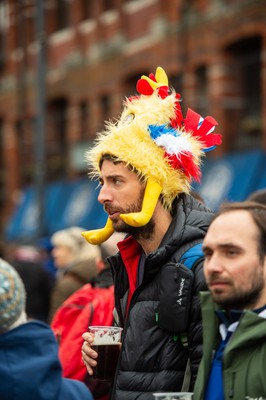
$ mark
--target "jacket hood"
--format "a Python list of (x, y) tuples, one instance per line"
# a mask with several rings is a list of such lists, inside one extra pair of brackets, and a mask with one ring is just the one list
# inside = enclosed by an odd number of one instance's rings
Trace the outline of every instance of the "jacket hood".
[(53, 333), (48, 325), (38, 321), (31, 321), (1, 335), (0, 336), (0, 357), (1, 361), (0, 366), (0, 400), (41, 400), (92, 400), (90, 393), (83, 383), (76, 381), (62, 378), (62, 371), (58, 356), (58, 347)]
[(171, 225), (168, 234), (165, 239), (169, 241), (172, 236), (174, 241), (176, 247), (176, 241), (181, 242), (182, 244), (192, 240), (204, 237), (213, 216), (213, 213), (204, 205), (197, 200), (192, 196), (182, 193), (176, 201), (174, 211), (173, 223)]
[(197, 200), (191, 196), (183, 193), (176, 200), (174, 205), (173, 220), (165, 236), (164, 237), (158, 250), (150, 254), (151, 258), (156, 258), (160, 264), (165, 262), (165, 260), (169, 258), (169, 254), (176, 252), (176, 250), (187, 243), (195, 242), (195, 244), (203, 239), (206, 233), (212, 218), (213, 214), (210, 210)]

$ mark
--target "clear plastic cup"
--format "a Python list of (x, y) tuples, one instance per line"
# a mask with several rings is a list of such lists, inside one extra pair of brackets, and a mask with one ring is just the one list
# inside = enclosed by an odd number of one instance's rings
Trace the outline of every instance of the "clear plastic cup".
[(193, 393), (191, 392), (166, 392), (162, 393), (153, 393), (155, 399), (158, 400), (192, 400), (193, 398)]
[(94, 373), (94, 378), (103, 381), (112, 381), (114, 377), (121, 346), (121, 337), (123, 329), (119, 327), (109, 326), (89, 326), (89, 332), (94, 335), (94, 340), (92, 344), (92, 348), (98, 353), (97, 364), (93, 369)]

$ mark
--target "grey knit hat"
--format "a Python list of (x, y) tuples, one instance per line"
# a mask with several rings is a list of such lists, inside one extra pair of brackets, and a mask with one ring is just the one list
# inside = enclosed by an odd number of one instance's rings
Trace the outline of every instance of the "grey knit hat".
[(7, 262), (0, 258), (0, 333), (3, 333), (10, 329), (21, 316), (25, 311), (25, 305), (26, 297), (25, 288), (23, 283), (19, 275), (14, 268), (7, 263)]

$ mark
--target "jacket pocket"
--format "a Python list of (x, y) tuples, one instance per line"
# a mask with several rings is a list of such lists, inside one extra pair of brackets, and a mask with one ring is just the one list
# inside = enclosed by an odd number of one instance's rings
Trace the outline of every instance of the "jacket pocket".
[(157, 319), (159, 327), (164, 330), (174, 333), (181, 333), (187, 330), (188, 321), (190, 310), (194, 276), (193, 272), (186, 267), (179, 263), (177, 264), (171, 263), (162, 268), (161, 273), (161, 278), (159, 290), (158, 318)]

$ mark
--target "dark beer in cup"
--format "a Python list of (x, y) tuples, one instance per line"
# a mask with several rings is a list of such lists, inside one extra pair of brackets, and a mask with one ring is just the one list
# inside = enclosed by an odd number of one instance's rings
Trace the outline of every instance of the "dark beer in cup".
[(92, 347), (98, 354), (97, 360), (97, 365), (93, 367), (94, 375), (93, 373), (94, 378), (104, 381), (112, 381), (114, 378), (121, 345), (121, 338), (122, 328), (114, 327), (89, 327), (89, 331), (94, 334), (94, 339)]
[(105, 381), (112, 381), (114, 378), (116, 369), (117, 361), (119, 356), (120, 348), (120, 344), (105, 344), (101, 345), (93, 345), (92, 348), (98, 353), (97, 364), (93, 369), (95, 374), (93, 376), (97, 379)]

